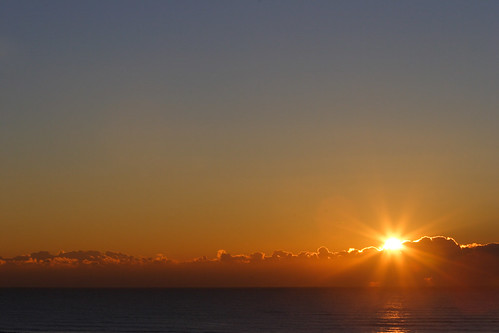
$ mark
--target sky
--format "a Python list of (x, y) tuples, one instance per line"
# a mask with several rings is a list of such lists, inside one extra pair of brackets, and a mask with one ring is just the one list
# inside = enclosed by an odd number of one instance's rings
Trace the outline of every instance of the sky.
[(387, 235), (414, 240), (424, 236), (446, 235), (461, 244), (494, 242), (499, 240), (499, 93), (499, 3), (495, 1), (313, 1), (213, 1), (207, 2), (185, 1), (1, 1), (0, 14), (0, 258), (30, 253), (88, 250), (123, 252), (143, 256), (161, 254), (181, 261), (203, 256), (215, 258), (220, 248), (232, 253), (272, 252), (281, 248), (296, 253), (325, 246), (331, 251), (378, 246)]

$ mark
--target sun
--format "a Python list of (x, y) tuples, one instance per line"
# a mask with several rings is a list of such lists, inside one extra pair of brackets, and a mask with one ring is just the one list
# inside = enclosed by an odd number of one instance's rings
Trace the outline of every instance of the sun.
[(398, 250), (402, 249), (403, 245), (402, 241), (396, 238), (392, 237), (386, 240), (383, 247), (383, 250)]

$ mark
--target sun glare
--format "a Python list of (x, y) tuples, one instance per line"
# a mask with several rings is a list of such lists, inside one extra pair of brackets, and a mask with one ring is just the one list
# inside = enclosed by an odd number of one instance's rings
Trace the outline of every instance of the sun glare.
[(403, 246), (402, 241), (396, 238), (393, 237), (386, 240), (384, 246), (383, 245), (383, 250), (400, 250)]

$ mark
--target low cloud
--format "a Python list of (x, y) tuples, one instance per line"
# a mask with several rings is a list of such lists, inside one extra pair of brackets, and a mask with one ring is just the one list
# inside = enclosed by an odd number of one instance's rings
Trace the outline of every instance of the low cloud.
[(374, 247), (335, 252), (320, 246), (316, 251), (292, 252), (277, 250), (270, 254), (259, 252), (248, 254), (232, 254), (224, 250), (219, 250), (215, 258), (200, 257), (190, 261), (179, 262), (172, 260), (161, 254), (150, 258), (136, 257), (118, 252), (82, 251), (61, 252), (55, 255), (44, 251), (8, 258), (0, 258), (0, 286), (5, 287), (228, 287), (254, 287), (357, 286), (406, 286), (410, 287), (433, 286), (499, 286), (499, 244), (474, 244), (460, 245), (452, 238), (438, 236), (405, 242), (402, 251), (382, 251)]

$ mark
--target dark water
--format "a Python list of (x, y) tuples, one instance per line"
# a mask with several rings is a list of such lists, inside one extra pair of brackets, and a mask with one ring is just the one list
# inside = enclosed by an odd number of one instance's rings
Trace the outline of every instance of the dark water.
[(157, 332), (444, 332), (499, 332), (499, 290), (445, 290), (439, 289), (405, 290), (316, 288), (249, 289), (0, 289), (0, 332), (57, 331), (72, 332), (134, 332), (138, 331)]

